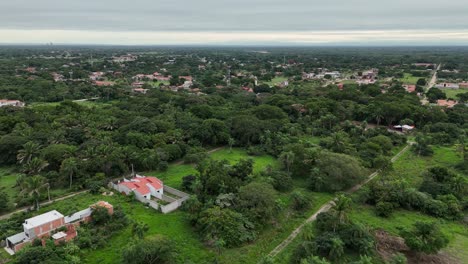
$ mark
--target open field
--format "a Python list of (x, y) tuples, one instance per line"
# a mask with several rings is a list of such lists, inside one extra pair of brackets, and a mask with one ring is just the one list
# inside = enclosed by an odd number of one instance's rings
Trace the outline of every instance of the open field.
[(267, 82), (263, 82), (266, 84), (271, 85), (269, 86), (274, 86), (279, 84), (284, 81), (288, 80), (288, 78), (287, 77), (277, 76), (279, 77), (274, 77), (274, 78)]
[(446, 94), (447, 98), (455, 99), (457, 100), (459, 99), (455, 96), (458, 94), (464, 93), (468, 93), (468, 89), (440, 89)]
[(411, 75), (413, 74), (408, 73), (404, 73), (404, 77), (398, 79), (399, 81), (405, 84), (416, 84), (419, 79), (424, 77), (418, 77)]
[(0, 188), (4, 190), (9, 196), (11, 199), (17, 196), (18, 190), (14, 187), (16, 184), (17, 173), (13, 172), (11, 168), (7, 168), (3, 167), (4, 168), (0, 168)]
[[(211, 153), (210, 157), (216, 160), (228, 160), (231, 164), (235, 164), (237, 162), (241, 159), (252, 159), (254, 162), (254, 172), (258, 172), (263, 170), (269, 165), (275, 167), (279, 166), (278, 162), (276, 161), (274, 157), (268, 155), (256, 156), (249, 156), (245, 149), (233, 148), (231, 153), (227, 147), (218, 151)], [(163, 172), (157, 171), (143, 172), (142, 174), (149, 176), (155, 176), (161, 179), (166, 185), (176, 188), (180, 188), (182, 181), (183, 177), (191, 174), (193, 175), (197, 173), (195, 165), (191, 164), (178, 164), (174, 163), (169, 165), (168, 170)]]

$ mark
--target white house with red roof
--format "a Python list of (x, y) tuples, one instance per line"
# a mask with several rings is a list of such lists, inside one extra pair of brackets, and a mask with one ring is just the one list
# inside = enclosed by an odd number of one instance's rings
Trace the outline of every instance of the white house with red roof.
[(162, 181), (155, 177), (150, 177), (138, 175), (135, 175), (135, 177), (130, 179), (124, 179), (120, 182), (118, 184), (119, 191), (124, 193), (127, 195), (134, 192), (137, 196), (141, 196), (149, 200), (150, 200), (152, 196), (162, 200), (164, 186)]

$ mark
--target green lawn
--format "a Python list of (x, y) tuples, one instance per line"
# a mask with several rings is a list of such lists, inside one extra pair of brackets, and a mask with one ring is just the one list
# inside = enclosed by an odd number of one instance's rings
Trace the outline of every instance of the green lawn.
[(408, 73), (404, 73), (404, 77), (398, 79), (399, 81), (405, 84), (416, 84), (419, 79), (424, 77), (418, 77), (411, 75), (413, 74)]
[(457, 94), (466, 93), (468, 93), (468, 89), (440, 89), (446, 94), (447, 98), (449, 98), (453, 99), (458, 100)]
[[(254, 162), (254, 172), (258, 172), (263, 170), (269, 165), (275, 167), (279, 166), (278, 162), (276, 161), (274, 157), (268, 155), (256, 156), (249, 156), (245, 150), (237, 148), (233, 148), (231, 152), (228, 148), (224, 148), (210, 154), (210, 157), (216, 160), (228, 160), (232, 164), (236, 163), (242, 159), (252, 159)], [(182, 177), (192, 174), (196, 174), (197, 172), (193, 164), (178, 164), (174, 163), (170, 164), (168, 170), (164, 172), (156, 171), (145, 172), (141, 174), (151, 176), (155, 176), (161, 179), (166, 185), (176, 188), (180, 188), (182, 181)]]
[(249, 156), (246, 150), (237, 148), (233, 148), (231, 152), (228, 147), (223, 149), (215, 152), (210, 155), (210, 157), (216, 160), (223, 160), (223, 159), (227, 160), (232, 164), (236, 163), (242, 159), (252, 159), (254, 162), (254, 172), (259, 172), (265, 169), (269, 165), (275, 167), (279, 167), (278, 161), (273, 157), (269, 155), (253, 156)]
[(5, 191), (9, 196), (11, 200), (15, 198), (17, 195), (19, 191), (18, 189), (14, 187), (16, 183), (16, 179), (18, 175), (17, 173), (13, 172), (13, 168), (7, 168), (3, 167), (5, 168), (0, 168), (0, 189), (4, 189)]
[(288, 80), (288, 78), (286, 77), (280, 76), (276, 76), (278, 77), (275, 77), (269, 81), (268, 82), (264, 82), (264, 83), (269, 85), (270, 86), (274, 86), (279, 84), (284, 81)]

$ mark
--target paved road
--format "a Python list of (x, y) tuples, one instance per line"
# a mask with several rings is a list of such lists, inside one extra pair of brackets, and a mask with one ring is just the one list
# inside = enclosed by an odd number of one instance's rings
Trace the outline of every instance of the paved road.
[[(321, 213), (329, 210), (333, 207), (335, 199), (337, 198), (333, 198), (333, 199), (329, 201), (323, 205), (311, 216), (307, 219), (298, 227), (284, 240), (275, 248), (267, 256), (274, 257), (278, 254), (292, 242), (297, 236), (305, 225), (316, 220), (317, 216)], [(353, 187), (346, 192), (350, 194), (358, 190), (363, 186), (376, 177), (380, 173), (377, 171), (368, 176), (368, 177), (365, 181)], [(410, 141), (410, 143), (393, 157), (392, 156), (391, 162), (394, 162), (409, 149), (412, 144)]]

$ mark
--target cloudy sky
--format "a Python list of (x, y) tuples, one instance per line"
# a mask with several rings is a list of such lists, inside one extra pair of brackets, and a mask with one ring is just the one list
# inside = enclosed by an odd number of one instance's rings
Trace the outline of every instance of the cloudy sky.
[(0, 0), (0, 43), (43, 43), (47, 42), (77, 44), (83, 43), (90, 44), (241, 44), (312, 44), (316, 45), (325, 44), (404, 45), (408, 44), (423, 45), (468, 45), (468, 5), (465, 0), (326, 0), (198, 0)]

